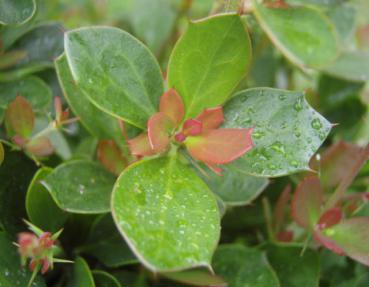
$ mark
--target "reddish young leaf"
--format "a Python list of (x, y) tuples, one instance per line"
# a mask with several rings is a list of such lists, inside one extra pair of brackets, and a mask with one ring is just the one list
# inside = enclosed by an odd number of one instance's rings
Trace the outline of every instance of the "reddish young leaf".
[(315, 230), (313, 236), (314, 240), (319, 243), (326, 248), (339, 255), (345, 255), (345, 252), (332, 240), (328, 237), (327, 237), (319, 230)]
[(150, 117), (148, 121), (148, 136), (150, 144), (152, 149), (157, 153), (164, 151), (168, 147), (170, 140), (170, 132), (174, 129), (174, 124), (171, 119), (163, 113), (159, 112)]
[(48, 137), (40, 137), (35, 139), (34, 139), (27, 143), (25, 149), (30, 153), (36, 156), (43, 157), (45, 157), (51, 155), (54, 151), (54, 149)]
[(338, 248), (342, 250), (346, 255), (357, 261), (361, 263), (369, 266), (369, 218), (365, 217), (359, 217), (343, 220), (338, 224), (326, 229), (321, 231), (319, 241), (323, 243), (326, 247), (332, 250), (332, 248), (328, 247), (327, 242), (334, 245), (334, 248)]
[(228, 163), (240, 157), (252, 148), (253, 144), (251, 136), (252, 132), (252, 129), (218, 129), (214, 130), (211, 130), (197, 137), (189, 137), (185, 142), (187, 148), (192, 157), (211, 165), (215, 165)]
[(101, 140), (103, 141), (99, 141), (97, 148), (97, 157), (104, 167), (105, 167), (111, 172), (116, 175), (119, 175), (124, 169), (128, 164), (128, 162), (123, 153), (117, 145), (113, 140)]
[(291, 193), (291, 186), (289, 183), (284, 189), (280, 195), (275, 206), (273, 214), (273, 228), (276, 233), (278, 233), (281, 229), (283, 225), (285, 219), (286, 211), (290, 197)]
[(10, 103), (6, 111), (5, 117), (6, 125), (11, 136), (14, 133), (24, 138), (28, 138), (31, 134), (34, 126), (34, 121), (35, 119), (32, 107), (27, 100), (20, 96), (16, 96), (15, 100)]
[(321, 156), (320, 166), (321, 172), (321, 182), (324, 187), (328, 188), (332, 188), (336, 187), (346, 174), (348, 170), (352, 168), (360, 155), (361, 155), (362, 148), (359, 146), (341, 141), (339, 141), (333, 145), (328, 148)]
[(156, 153), (155, 152), (151, 147), (147, 133), (141, 133), (141, 134), (134, 138), (127, 141), (130, 150), (132, 154), (132, 155), (139, 156), (148, 156), (153, 155)]
[(183, 134), (185, 137), (190, 136), (196, 136), (202, 133), (203, 132), (203, 128), (202, 124), (199, 120), (195, 119), (189, 119), (187, 120), (186, 120), (183, 126)]
[(160, 105), (159, 110), (170, 118), (175, 125), (176, 128), (182, 121), (185, 113), (184, 108), (184, 104), (182, 99), (175, 89), (172, 88), (162, 95), (161, 99), (160, 100)]
[(321, 208), (323, 200), (322, 195), (323, 191), (318, 177), (314, 176), (308, 176), (301, 181), (296, 190), (293, 196), (291, 204), (291, 210), (292, 218), (301, 226), (312, 230), (319, 219), (321, 212)]
[(331, 227), (332, 226), (338, 224), (341, 220), (343, 216), (343, 214), (340, 208), (336, 207), (334, 208), (332, 208), (324, 212), (319, 219), (318, 223), (317, 224), (317, 228), (320, 230)]
[(205, 109), (196, 119), (202, 123), (202, 127), (203, 131), (205, 131), (211, 129), (215, 129), (219, 127), (224, 121), (224, 116), (223, 112), (222, 107), (217, 107), (213, 108)]
[(293, 238), (293, 233), (292, 231), (284, 230), (286, 231), (282, 231), (278, 233), (276, 237), (279, 242), (284, 242), (289, 243), (287, 242), (292, 242)]

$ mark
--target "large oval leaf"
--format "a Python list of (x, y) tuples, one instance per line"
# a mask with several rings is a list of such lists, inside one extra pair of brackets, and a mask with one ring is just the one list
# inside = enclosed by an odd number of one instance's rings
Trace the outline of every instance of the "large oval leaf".
[(272, 268), (270, 266), (264, 254), (260, 251), (255, 249), (247, 248), (241, 245), (233, 244), (227, 245), (220, 245), (215, 254), (213, 260), (213, 267), (216, 273), (225, 278), (230, 287), (241, 287), (245, 286), (260, 287), (280, 287), (278, 280)]
[(116, 225), (140, 261), (148, 268), (155, 271), (173, 271), (198, 266), (209, 266), (212, 255), (219, 238), (220, 228), (220, 218), (216, 200), (206, 185), (189, 166), (183, 164), (175, 156), (164, 158), (158, 158), (136, 163), (127, 168), (117, 180), (112, 197), (112, 210)]
[[(22, 268), (20, 264), (20, 258), (16, 248), (10, 239), (6, 235), (4, 232), (0, 232), (0, 254), (3, 254), (0, 257), (0, 286), (4, 287), (27, 286), (32, 274), (28, 270), (27, 268)], [(35, 281), (32, 285), (34, 287), (42, 287), (46, 286), (44, 282), (40, 276), (38, 276)]]
[(31, 222), (43, 230), (46, 230), (53, 233), (57, 232), (63, 226), (67, 219), (68, 215), (57, 206), (48, 191), (40, 182), (42, 180), (48, 175), (52, 172), (52, 169), (44, 167), (37, 171), (32, 180), (28, 188), (26, 199), (26, 208), (27, 214)]
[(272, 177), (285, 175), (299, 171), (309, 169), (308, 163), (311, 157), (317, 150), (330, 132), (331, 124), (317, 112), (309, 106), (304, 97), (303, 93), (267, 88), (256, 88), (240, 92), (227, 103), (224, 108), (225, 120), (225, 127), (238, 128), (247, 128), (254, 127), (254, 131), (252, 135), (255, 146), (252, 150), (247, 153), (241, 158), (232, 163), (232, 167), (249, 174), (260, 176), (268, 176)]
[(163, 92), (163, 82), (159, 66), (154, 57), (144, 45), (129, 34), (117, 28), (103, 27), (95, 27), (74, 30), (67, 33), (65, 37), (65, 51), (73, 77), (81, 89), (85, 91), (87, 96), (97, 107), (138, 127), (144, 128), (147, 120), (158, 108), (159, 99)]
[(0, 24), (8, 25), (21, 24), (27, 22), (34, 14), (36, 10), (36, 0), (16, 0), (18, 1), (10, 0), (0, 0)]
[(121, 131), (117, 119), (103, 112), (90, 102), (84, 92), (77, 85), (72, 77), (65, 55), (60, 56), (55, 62), (57, 74), (65, 97), (69, 105), (75, 114), (80, 117), (81, 122), (91, 134), (101, 139), (121, 139)]
[(169, 86), (175, 88), (179, 93), (184, 101), (186, 109), (186, 118), (197, 116), (203, 109), (223, 104), (240, 81), (245, 76), (251, 60), (251, 49), (249, 37), (239, 15), (228, 14), (207, 18), (203, 20), (190, 23), (188, 29), (176, 45), (171, 56), (168, 69), (168, 78)]
[(52, 171), (42, 182), (49, 191), (55, 201), (60, 208), (66, 211), (74, 213), (80, 213), (84, 214), (88, 213), (93, 214), (109, 212), (110, 210), (110, 196), (115, 180), (114, 176), (97, 163), (83, 160), (77, 160), (62, 164)]
[(262, 28), (267, 34), (271, 40), (289, 60), (298, 65), (313, 67), (321, 67), (333, 61), (338, 55), (338, 39), (333, 24), (328, 20), (326, 16), (318, 10), (308, 6), (289, 7), (288, 9), (267, 8), (253, 0), (254, 13), (258, 21)]

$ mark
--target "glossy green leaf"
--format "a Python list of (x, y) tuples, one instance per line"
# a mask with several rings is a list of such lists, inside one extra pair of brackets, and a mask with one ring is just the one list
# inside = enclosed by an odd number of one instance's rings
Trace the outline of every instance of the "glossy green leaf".
[(121, 131), (117, 119), (101, 111), (89, 101), (86, 95), (79, 87), (73, 79), (66, 59), (65, 54), (64, 54), (56, 60), (55, 63), (59, 81), (63, 90), (64, 95), (69, 105), (75, 114), (80, 117), (81, 122), (91, 134), (101, 139), (121, 139)]
[(357, 25), (356, 20), (357, 12), (355, 6), (351, 3), (348, 2), (344, 3), (339, 4), (341, 5), (336, 5), (327, 11), (327, 14), (332, 22), (334, 24), (339, 35), (342, 43), (346, 43), (346, 41), (349, 46), (349, 41), (352, 41), (352, 37), (355, 31), (356, 25)]
[(24, 51), (28, 54), (24, 58), (17, 63), (16, 67), (22, 67), (32, 65), (36, 65), (41, 66), (45, 68), (49, 67), (53, 67), (53, 62), (55, 58), (62, 54), (63, 50), (63, 39), (64, 33), (63, 28), (59, 23), (49, 22), (51, 23), (41, 24), (35, 27), (20, 38), (12, 47), (11, 51)]
[(262, 191), (266, 188), (268, 184), (268, 180), (265, 178), (246, 175), (242, 173), (237, 170), (233, 170), (228, 167), (224, 166), (222, 168), (222, 176), (219, 176), (212, 172), (208, 172), (208, 177), (203, 177), (204, 181), (208, 184), (209, 188), (221, 198), (223, 202), (230, 206), (234, 206), (245, 205), (249, 204), (260, 195)]
[[(0, 232), (0, 254), (3, 254), (0, 257), (0, 286), (5, 287), (22, 287), (27, 285), (31, 277), (31, 272), (26, 268), (22, 268), (20, 264), (20, 258), (16, 248), (10, 238), (8, 238), (4, 232)], [(32, 285), (32, 287), (45, 287), (46, 285), (41, 277), (42, 276), (38, 276), (35, 281)]]
[(301, 253), (303, 247), (296, 245), (284, 245), (272, 245), (268, 247), (267, 257), (270, 263), (276, 272), (283, 287), (319, 287), (320, 271), (320, 261), (319, 254), (315, 251), (308, 249)]
[(82, 160), (74, 160), (76, 161), (67, 162), (60, 165), (55, 169), (42, 181), (43, 185), (47, 188), (58, 206), (63, 210), (74, 213), (89, 214), (105, 213), (110, 211), (110, 196), (115, 179), (116, 178), (98, 163)]
[(43, 230), (45, 230), (54, 233), (61, 229), (67, 219), (68, 215), (57, 206), (46, 188), (40, 182), (48, 175), (52, 172), (52, 169), (44, 167), (37, 171), (32, 180), (28, 188), (26, 199), (26, 209), (29, 220), (34, 224)]
[(110, 214), (107, 214), (97, 218), (92, 226), (86, 243), (78, 249), (81, 252), (93, 256), (106, 266), (110, 268), (119, 267), (124, 265), (137, 263), (138, 261), (131, 251), (126, 243), (118, 231), (114, 223)]
[(19, 95), (26, 99), (31, 105), (35, 112), (46, 112), (51, 103), (52, 97), (52, 93), (49, 87), (42, 80), (37, 77), (32, 76), (19, 80), (0, 84), (0, 122), (2, 121), (5, 111), (9, 103), (15, 99), (17, 95)]
[(34, 14), (36, 10), (36, 0), (0, 0), (0, 24), (6, 25), (10, 25), (21, 24), (27, 22)]
[(227, 245), (220, 245), (215, 253), (212, 265), (216, 274), (222, 276), (227, 282), (229, 287), (242, 287), (246, 286), (259, 287), (280, 287), (278, 278), (269, 264), (264, 253), (256, 249), (247, 248), (241, 245), (233, 244), (229, 244)]
[(220, 287), (224, 287), (228, 286), (226, 282), (219, 276), (212, 274), (208, 273), (210, 272), (203, 270), (196, 269), (198, 270), (191, 270), (178, 272), (162, 273), (163, 276), (174, 281), (187, 284), (194, 286), (205, 286)]
[(177, 43), (172, 53), (168, 68), (168, 77), (169, 87), (175, 88), (183, 99), (186, 107), (186, 118), (197, 116), (203, 109), (217, 106), (223, 104), (243, 77), (245, 77), (251, 60), (251, 49), (249, 37), (247, 33), (246, 28), (242, 22), (239, 15), (228, 14), (210, 17), (196, 22), (190, 22), (187, 30), (182, 37)]
[(154, 57), (145, 46), (129, 34), (117, 28), (105, 27), (96, 27), (73, 30), (67, 33), (65, 37), (65, 50), (70, 69), (77, 84), (97, 107), (140, 128), (145, 128), (147, 119), (158, 109), (159, 99), (163, 92), (163, 82), (159, 66)]
[(128, 167), (121, 175), (115, 185), (112, 198), (112, 211), (116, 225), (137, 257), (145, 266), (154, 271), (174, 271), (197, 266), (209, 267), (212, 254), (219, 239), (220, 227), (220, 217), (216, 201), (204, 182), (200, 179), (190, 167), (180, 162), (175, 156), (163, 158), (157, 158), (136, 163)]
[(232, 167), (248, 174), (274, 177), (293, 173), (298, 171), (310, 169), (308, 164), (312, 156), (317, 150), (328, 135), (331, 128), (331, 124), (310, 106), (305, 99), (303, 93), (267, 88), (254, 88), (237, 93), (224, 107), (225, 121), (224, 127), (230, 128), (240, 128), (255, 127), (252, 136), (255, 145), (253, 149), (231, 164)]
[(152, 51), (157, 52), (162, 48), (164, 41), (168, 39), (175, 23), (176, 17), (176, 12), (170, 0), (158, 0), (154, 1), (150, 0), (134, 0), (133, 8), (130, 14), (130, 21), (134, 34), (145, 43)]
[(301, 6), (291, 7), (287, 9), (283, 9), (267, 8), (253, 0), (254, 13), (261, 27), (267, 34), (271, 40), (277, 47), (289, 60), (298, 65), (312, 67), (321, 67), (326, 65), (333, 61), (338, 55), (338, 43), (337, 34), (332, 23), (328, 20), (326, 16), (318, 10), (307, 6)]
[(21, 230), (24, 230), (24, 226), (22, 219), (26, 218), (26, 211), (24, 205), (27, 189), (37, 168), (33, 161), (26, 157), (22, 152), (12, 151), (6, 146), (4, 146), (6, 154), (4, 161), (0, 168), (0, 226), (9, 234), (13, 235)]
[(93, 277), (95, 282), (98, 287), (121, 287), (121, 285), (117, 279), (115, 277), (108, 273), (104, 271), (97, 270), (93, 270), (95, 271), (92, 271)]
[(369, 81), (369, 53), (362, 51), (351, 51), (349, 52), (343, 52), (336, 61), (324, 69), (324, 72), (336, 77), (345, 79), (351, 81)]
[(74, 261), (73, 267), (73, 271), (71, 279), (68, 281), (67, 286), (70, 287), (77, 287), (81, 286), (86, 287), (95, 287), (95, 283), (93, 278), (92, 273), (88, 265), (84, 259), (80, 257), (77, 257)]

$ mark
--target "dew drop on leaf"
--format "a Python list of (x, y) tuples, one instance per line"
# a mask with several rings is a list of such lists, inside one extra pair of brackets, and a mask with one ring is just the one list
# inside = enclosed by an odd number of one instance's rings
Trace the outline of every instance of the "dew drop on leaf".
[(313, 120), (312, 120), (311, 124), (312, 128), (316, 129), (317, 130), (321, 129), (322, 128), (322, 124), (320, 120), (317, 118)]

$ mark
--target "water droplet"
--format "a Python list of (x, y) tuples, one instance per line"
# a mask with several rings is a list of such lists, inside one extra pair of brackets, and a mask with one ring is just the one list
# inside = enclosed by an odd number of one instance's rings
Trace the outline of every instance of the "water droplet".
[(322, 128), (322, 124), (320, 120), (318, 118), (314, 118), (316, 119), (312, 120), (311, 124), (312, 128), (316, 129), (317, 130), (321, 129)]
[(82, 196), (84, 194), (85, 190), (85, 186), (81, 184), (79, 186), (79, 192)]
[(252, 133), (252, 137), (256, 139), (260, 139), (260, 138), (264, 137), (265, 133), (262, 131), (255, 131)]
[(287, 96), (285, 94), (281, 94), (280, 93), (279, 98), (281, 101), (285, 100)]
[(301, 111), (303, 109), (302, 102), (303, 98), (301, 97), (299, 97), (296, 101), (294, 105), (294, 109), (297, 111)]
[(324, 140), (326, 136), (327, 135), (323, 132), (320, 132), (319, 135), (320, 140)]
[(93, 80), (90, 78), (89, 77), (88, 82), (91, 84), (93, 84)]
[(274, 142), (271, 147), (273, 150), (281, 154), (285, 154), (285, 148), (283, 144), (281, 142), (277, 141), (278, 142)]
[(277, 168), (276, 165), (272, 164), (269, 164), (268, 167), (269, 169), (274, 170)]
[(296, 126), (294, 129), (294, 133), (295, 137), (299, 138), (301, 136), (301, 132), (299, 128)]
[(298, 162), (296, 160), (292, 160), (291, 162), (290, 160), (290, 164), (294, 167), (297, 168), (298, 166)]

